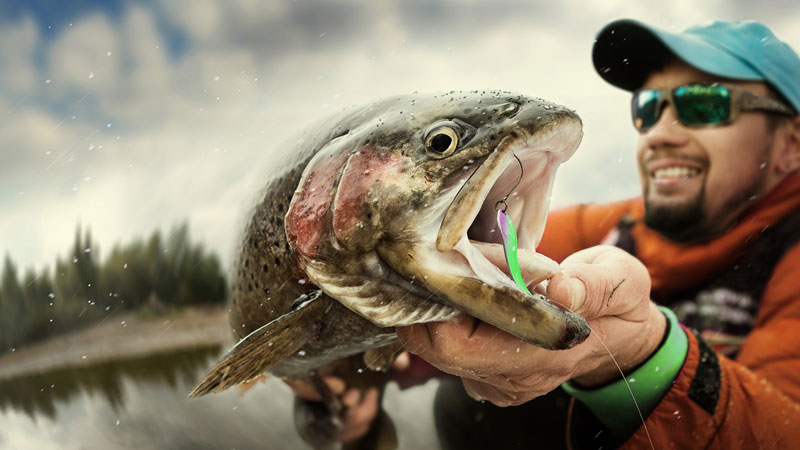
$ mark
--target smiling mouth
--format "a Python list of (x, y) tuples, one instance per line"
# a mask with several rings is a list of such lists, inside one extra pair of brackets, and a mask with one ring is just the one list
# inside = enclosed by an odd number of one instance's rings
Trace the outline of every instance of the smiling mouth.
[(683, 166), (672, 166), (651, 171), (651, 177), (655, 180), (673, 180), (688, 179), (696, 176), (700, 174), (701, 170), (696, 168)]

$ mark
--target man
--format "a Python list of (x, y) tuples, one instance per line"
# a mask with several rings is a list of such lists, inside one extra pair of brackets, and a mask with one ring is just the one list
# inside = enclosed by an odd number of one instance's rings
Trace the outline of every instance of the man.
[[(519, 339), (469, 317), (455, 321), (398, 328), (398, 333), (406, 349), (460, 379), (469, 396), (492, 403), (478, 403), (461, 396), (460, 383), (443, 382), (436, 403), (437, 422), (445, 448), (563, 447), (567, 440), (576, 447), (675, 448), (792, 448), (800, 443), (800, 167), (800, 58), (765, 27), (753, 22), (716, 23), (675, 34), (627, 20), (612, 23), (600, 31), (592, 53), (597, 71), (609, 83), (634, 92), (632, 110), (634, 127), (638, 132), (637, 154), (643, 197), (603, 206), (579, 206), (551, 213), (539, 251), (561, 262), (563, 270), (547, 286), (548, 297), (584, 316), (594, 331), (586, 342), (570, 350), (553, 352), (522, 344)], [(369, 421), (372, 402), (350, 395), (355, 427)], [(670, 309), (681, 315), (682, 327)]]

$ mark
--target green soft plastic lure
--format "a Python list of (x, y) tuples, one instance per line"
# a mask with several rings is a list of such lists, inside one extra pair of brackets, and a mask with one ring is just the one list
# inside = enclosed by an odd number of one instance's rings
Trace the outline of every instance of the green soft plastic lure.
[(515, 229), (512, 221), (505, 212), (505, 208), (497, 209), (497, 221), (500, 232), (502, 238), (505, 255), (512, 278), (521, 289), (530, 294), (522, 276), (521, 270), (519, 266), (517, 251), (517, 238)]

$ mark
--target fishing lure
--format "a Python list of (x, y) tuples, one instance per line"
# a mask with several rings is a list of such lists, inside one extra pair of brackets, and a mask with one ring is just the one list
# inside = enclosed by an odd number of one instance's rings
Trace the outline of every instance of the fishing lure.
[[(504, 252), (511, 276), (517, 285), (524, 291), (531, 295), (523, 278), (519, 264), (517, 252), (517, 235), (512, 220), (505, 212), (507, 208), (506, 201), (519, 184), (519, 181), (504, 198), (496, 203), (497, 219), (498, 228), (503, 242)], [(520, 179), (521, 181), (524, 170), (521, 162), (515, 154), (514, 156), (519, 163), (521, 172)]]
[(517, 249), (517, 238), (515, 229), (512, 221), (509, 216), (505, 213), (505, 208), (497, 209), (497, 221), (500, 232), (502, 238), (505, 255), (511, 275), (516, 284), (524, 291), (530, 294), (522, 275), (518, 260)]

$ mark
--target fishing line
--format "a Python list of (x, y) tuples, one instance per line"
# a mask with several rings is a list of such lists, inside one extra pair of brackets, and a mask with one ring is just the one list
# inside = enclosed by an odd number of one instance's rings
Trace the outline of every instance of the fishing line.
[[(518, 257), (517, 236), (513, 223), (510, 218), (506, 213), (508, 206), (506, 202), (508, 198), (518, 186), (523, 178), (524, 170), (522, 163), (515, 153), (514, 155), (520, 166), (520, 175), (519, 179), (509, 193), (495, 204), (497, 215), (497, 222), (503, 244), (506, 259), (510, 273), (514, 282), (524, 291), (531, 295), (523, 278), (519, 264)], [(654, 445), (641, 410), (624, 373), (609, 348), (595, 331), (589, 327), (592, 336), (593, 334), (604, 348), (612, 360), (619, 372), (631, 396), (649, 441), (651, 449), (655, 450)], [(573, 313), (575, 312), (563, 305), (559, 305), (564, 309)]]

